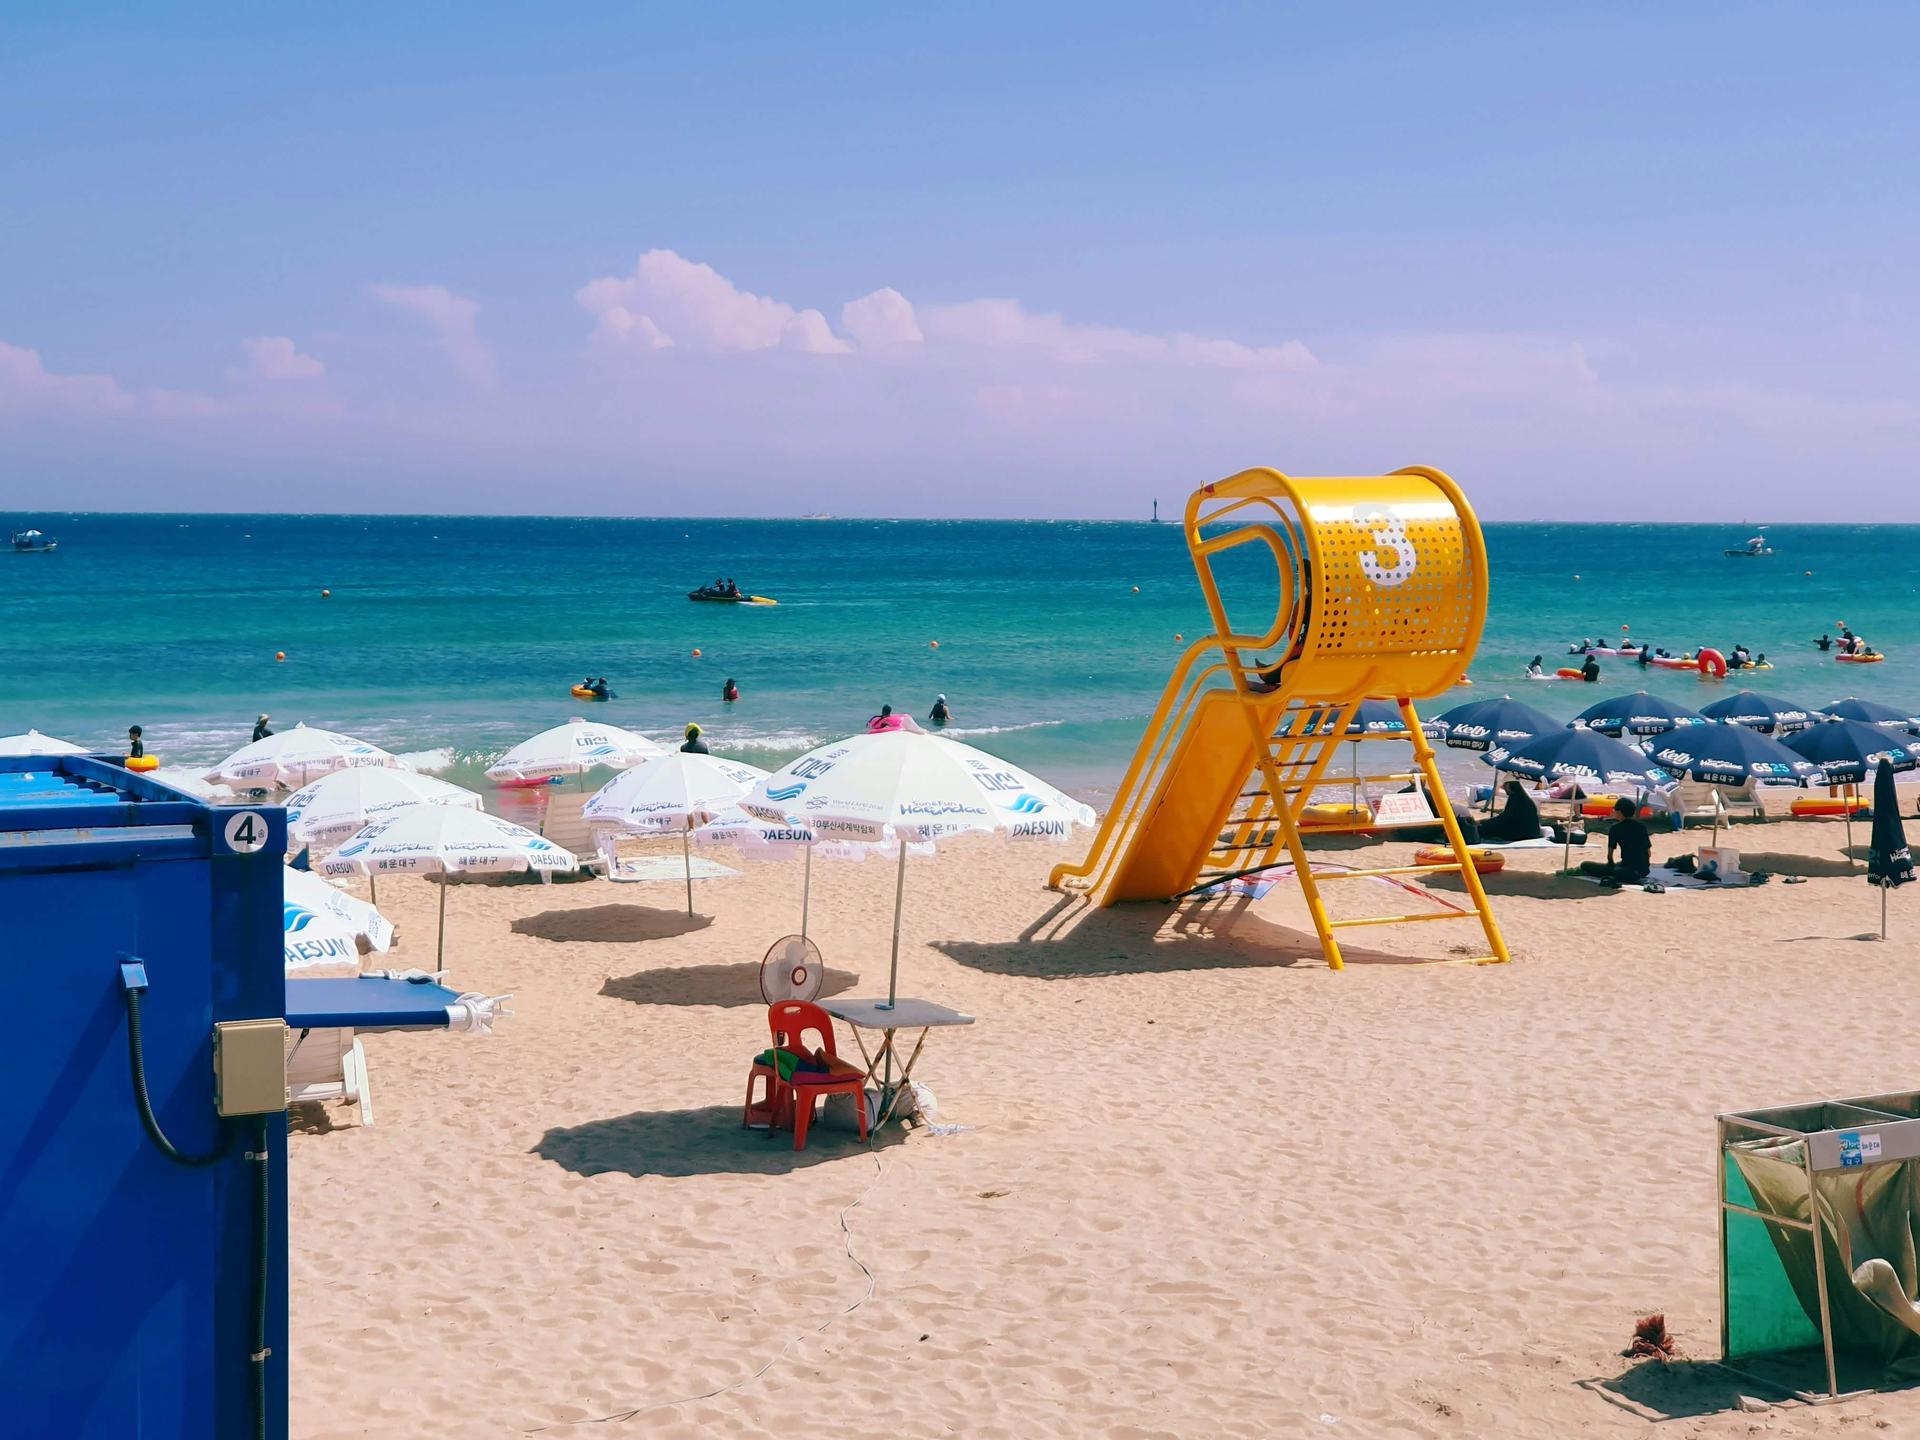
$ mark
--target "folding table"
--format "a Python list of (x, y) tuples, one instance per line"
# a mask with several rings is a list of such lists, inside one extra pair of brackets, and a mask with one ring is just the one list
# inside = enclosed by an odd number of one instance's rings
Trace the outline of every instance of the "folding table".
[[(906, 1091), (912, 1070), (931, 1028), (974, 1025), (975, 1017), (928, 1000), (900, 996), (890, 1005), (881, 998), (838, 998), (816, 1001), (822, 1010), (850, 1025), (867, 1066), (866, 1079), (871, 1080), (885, 1058), (897, 1058), (896, 1035), (898, 1030), (918, 1028), (921, 1032), (896, 1082), (883, 1082), (888, 1088), (884, 1109), (869, 1128), (871, 1134), (892, 1115), (900, 1095)], [(870, 1054), (860, 1032), (865, 1029), (884, 1032), (880, 1046)]]

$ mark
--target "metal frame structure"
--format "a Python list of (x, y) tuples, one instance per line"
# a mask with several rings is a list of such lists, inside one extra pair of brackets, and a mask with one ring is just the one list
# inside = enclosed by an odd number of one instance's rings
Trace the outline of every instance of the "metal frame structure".
[[(1920, 1159), (1920, 1092), (1908, 1092), (1727, 1113), (1717, 1116), (1716, 1176), (1718, 1229), (1721, 1368), (1813, 1404), (1830, 1403), (1866, 1392), (1868, 1386), (1842, 1391), (1834, 1341), (1830, 1283), (1819, 1217), (1817, 1176), (1842, 1171), (1861, 1177), (1882, 1166)], [(1818, 1314), (1810, 1318), (1818, 1331), (1826, 1381), (1824, 1392), (1800, 1386), (1786, 1378), (1737, 1364), (1730, 1354), (1732, 1321), (1728, 1260), (1728, 1215), (1737, 1214), (1810, 1236)], [(1802, 1141), (1802, 1166), (1808, 1195), (1807, 1220), (1775, 1214), (1730, 1200), (1727, 1191), (1727, 1154), (1742, 1142), (1763, 1138)], [(1857, 1142), (1862, 1134), (1874, 1137), (1874, 1158), (1863, 1158)]]
[[(1480, 921), (1489, 953), (1450, 963), (1503, 963), (1510, 958), (1450, 804), (1436, 807), (1450, 856), (1436, 863), (1313, 872), (1302, 835), (1369, 832), (1381, 827), (1376, 818), (1314, 816), (1318, 792), (1354, 784), (1355, 777), (1329, 770), (1361, 701), (1380, 697), (1396, 704), (1407, 733), (1378, 737), (1412, 744), (1412, 771), (1357, 777), (1363, 783), (1421, 782), (1429, 795), (1444, 801), (1446, 790), (1413, 704), (1454, 687), (1471, 661), (1484, 625), (1489, 583), (1486, 551), (1478, 522), (1458, 485), (1438, 470), (1415, 466), (1387, 476), (1302, 478), (1254, 468), (1196, 490), (1185, 505), (1184, 532), (1215, 632), (1188, 646), (1163, 693), (1085, 861), (1055, 867), (1049, 883), (1096, 892), (1103, 906), (1126, 900), (1182, 898), (1232, 878), (1292, 865), (1329, 968), (1344, 968), (1336, 931), (1355, 927), (1474, 917)], [(1473, 907), (1347, 918), (1329, 916), (1319, 888), (1332, 879), (1458, 874)], [(1274, 562), (1278, 593), (1272, 620), (1262, 631), (1236, 630), (1214, 566), (1221, 556), (1247, 545), (1264, 546)]]

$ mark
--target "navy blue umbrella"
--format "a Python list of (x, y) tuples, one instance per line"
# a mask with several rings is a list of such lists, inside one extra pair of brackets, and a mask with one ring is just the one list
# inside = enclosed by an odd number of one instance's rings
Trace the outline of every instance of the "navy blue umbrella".
[(1863, 783), (1884, 757), (1893, 772), (1912, 770), (1920, 761), (1902, 738), (1883, 728), (1850, 720), (1832, 720), (1791, 735), (1782, 743), (1821, 768), (1829, 785), (1857, 785)]
[(1804, 728), (1818, 722), (1816, 713), (1790, 701), (1759, 693), (1744, 690), (1701, 707), (1701, 713), (1712, 719), (1722, 720), (1768, 733), (1785, 732)]
[(1494, 699), (1469, 702), (1441, 714), (1434, 722), (1448, 747), (1486, 752), (1499, 747), (1511, 749), (1537, 736), (1562, 730), (1562, 723), (1508, 695)]
[[(1404, 736), (1408, 733), (1397, 702), (1369, 697), (1362, 701), (1342, 733), (1344, 737), (1383, 736)], [(1324, 709), (1306, 712), (1305, 725), (1320, 733), (1332, 733), (1339, 708), (1330, 706)], [(1422, 728), (1437, 729), (1437, 722), (1425, 721)], [(1289, 724), (1281, 727), (1279, 734), (1291, 733)]]
[(1570, 857), (1572, 819), (1578, 812), (1579, 791), (1599, 786), (1627, 787), (1638, 790), (1667, 787), (1673, 777), (1634, 747), (1588, 729), (1563, 728), (1537, 736), (1512, 750), (1496, 747), (1482, 758), (1497, 770), (1537, 779), (1576, 780), (1563, 851), (1563, 868)]
[(1744, 725), (1729, 723), (1687, 727), (1648, 742), (1648, 752), (1654, 761), (1670, 770), (1708, 784), (1734, 786), (1753, 780), (1763, 783), (1802, 784), (1819, 773), (1816, 765), (1779, 741)]
[(1849, 720), (1893, 730), (1920, 735), (1920, 720), (1912, 714), (1897, 707), (1850, 697), (1819, 707), (1819, 712), (1838, 719)]
[(1574, 779), (1589, 788), (1594, 785), (1662, 788), (1672, 783), (1673, 775), (1643, 752), (1620, 741), (1586, 729), (1561, 728), (1533, 738), (1513, 749), (1495, 748), (1484, 757), (1496, 770), (1536, 779)]
[(1644, 691), (1636, 692), (1600, 701), (1588, 707), (1575, 718), (1575, 724), (1609, 735), (1657, 735), (1680, 727), (1709, 723), (1708, 717), (1698, 712)]
[(1898, 803), (1891, 764), (1884, 759), (1876, 768), (1872, 828), (1868, 861), (1868, 881), (1882, 890), (1881, 939), (1886, 939), (1886, 895), (1889, 890), (1914, 879), (1914, 871), (1898, 810)]

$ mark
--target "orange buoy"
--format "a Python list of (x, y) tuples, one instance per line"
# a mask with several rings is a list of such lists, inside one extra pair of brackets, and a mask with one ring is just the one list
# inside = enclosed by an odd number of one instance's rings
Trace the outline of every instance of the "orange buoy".
[(1132, 587), (1132, 593), (1136, 594), (1140, 593), (1140, 587), (1136, 585)]
[(323, 588), (321, 592), (321, 598), (330, 598), (331, 593), (330, 589), (325, 589)]
[(930, 648), (937, 650), (939, 647), (939, 643), (937, 640), (929, 641)]
[(276, 662), (284, 662), (286, 658), (286, 652), (282, 651), (277, 651), (275, 656)]
[(1183, 634), (1176, 632), (1174, 637), (1177, 642), (1183, 642), (1184, 638)]
[(696, 646), (691, 653), (693, 658), (701, 658), (702, 654), (702, 650)]

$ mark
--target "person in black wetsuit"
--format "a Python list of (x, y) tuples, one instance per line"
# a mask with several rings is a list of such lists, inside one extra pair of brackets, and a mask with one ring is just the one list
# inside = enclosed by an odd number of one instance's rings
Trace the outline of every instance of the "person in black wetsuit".
[(606, 678), (602, 676), (593, 680), (587, 687), (597, 699), (604, 700), (610, 698), (610, 689)]
[(132, 759), (145, 757), (142, 726), (136, 725), (130, 726), (128, 731), (129, 743), (128, 758)]
[(1507, 842), (1538, 839), (1542, 832), (1537, 806), (1519, 781), (1509, 780), (1504, 785), (1505, 803), (1498, 814), (1479, 824), (1479, 836), (1484, 841)]
[(1655, 652), (1650, 644), (1643, 643), (1640, 649), (1638, 657), (1638, 665), (1644, 669), (1650, 667), (1650, 660)]
[(946, 725), (952, 717), (944, 694), (938, 694), (929, 715), (929, 721), (935, 725)]
[(1581, 670), (1581, 680), (1586, 683), (1596, 683), (1600, 676), (1600, 668), (1596, 659), (1589, 653)]
[(702, 733), (701, 728), (697, 723), (690, 723), (685, 729), (685, 738), (680, 750), (687, 753), (706, 754), (710, 753), (709, 748), (701, 737)]
[(270, 737), (274, 732), (269, 728), (270, 715), (261, 712), (252, 731), (251, 742), (257, 742)]
[(1817, 648), (1823, 652), (1829, 652), (1834, 642), (1831, 636), (1823, 632), (1822, 636), (1818, 637), (1814, 642)]
[(1620, 884), (1645, 882), (1651, 870), (1651, 836), (1645, 824), (1636, 818), (1637, 804), (1630, 797), (1620, 797), (1613, 808), (1617, 817), (1608, 834), (1607, 862), (1582, 862), (1580, 868), (1583, 874)]
[(1535, 678), (1544, 678), (1543, 655), (1536, 654), (1526, 668), (1526, 677), (1530, 679)]

